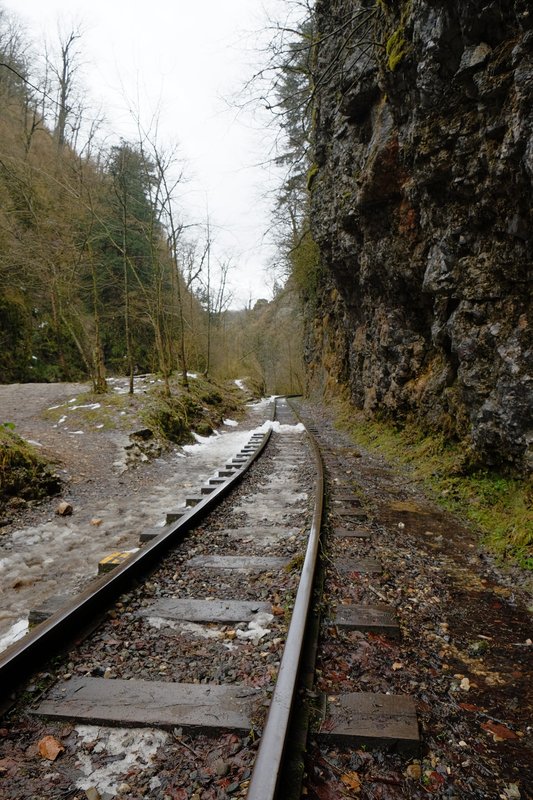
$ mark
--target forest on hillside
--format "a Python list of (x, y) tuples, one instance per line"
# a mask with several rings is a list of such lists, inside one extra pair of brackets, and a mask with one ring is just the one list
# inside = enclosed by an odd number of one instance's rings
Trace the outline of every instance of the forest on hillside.
[(259, 391), (295, 392), (303, 389), (300, 312), (289, 287), (280, 288), (272, 302), (261, 302), (240, 311), (230, 311), (231, 299), (227, 281), (232, 259), (214, 259), (209, 219), (190, 220), (179, 196), (185, 177), (177, 149), (159, 144), (156, 130), (144, 130), (139, 122), (137, 138), (104, 143), (98, 134), (99, 122), (84, 105), (80, 68), (84, 37), (75, 27), (60, 34), (55, 56), (47, 53), (44, 58), (34, 52), (17, 19), (0, 9), (0, 382), (54, 381), (90, 378), (94, 391), (106, 391), (105, 374), (128, 374), (133, 388), (135, 373), (159, 372), (167, 383), (172, 373), (180, 372), (185, 383), (188, 369), (228, 379), (246, 374)]

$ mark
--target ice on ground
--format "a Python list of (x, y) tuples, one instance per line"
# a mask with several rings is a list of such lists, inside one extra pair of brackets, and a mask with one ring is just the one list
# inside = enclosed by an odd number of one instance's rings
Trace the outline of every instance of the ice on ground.
[(262, 638), (271, 632), (270, 629), (263, 627), (274, 619), (274, 615), (265, 612), (257, 614), (254, 620), (248, 623), (247, 630), (236, 629), (237, 638), (250, 641), (256, 646)]
[[(167, 744), (170, 735), (163, 731), (151, 728), (134, 729), (130, 728), (106, 728), (98, 726), (81, 725), (74, 728), (80, 739), (80, 748), (77, 754), (80, 767), (84, 776), (76, 782), (77, 789), (86, 790), (92, 787), (96, 788), (100, 793), (104, 792), (115, 795), (122, 780), (133, 767), (146, 768), (150, 766), (159, 748)], [(104, 766), (94, 766), (90, 755), (82, 751), (82, 744), (91, 746), (95, 743), (91, 750), (97, 757), (101, 753), (105, 753), (107, 762)]]
[(267, 420), (260, 426), (253, 431), (253, 433), (259, 433), (266, 432), (269, 430), (279, 433), (299, 433), (305, 431), (305, 426), (301, 423), (297, 423), (293, 425), (282, 424), (276, 421)]
[(1, 652), (20, 639), (28, 632), (28, 619), (21, 619), (14, 623), (5, 635), (0, 638), (0, 652)]
[(147, 618), (148, 623), (153, 627), (159, 630), (163, 628), (168, 628), (180, 632), (190, 633), (204, 639), (223, 639), (225, 636), (224, 632), (216, 628), (209, 628), (200, 624), (191, 622), (186, 622), (153, 616)]
[[(111, 494), (85, 509), (78, 507), (72, 517), (60, 517), (53, 514), (37, 525), (18, 529), (2, 536), (0, 547), (0, 584), (2, 588), (2, 604), (0, 610), (0, 637), (8, 635), (15, 624), (49, 598), (59, 594), (64, 595), (74, 594), (89, 579), (96, 576), (98, 562), (111, 552), (137, 547), (140, 532), (156, 525), (164, 526), (165, 511), (184, 503), (191, 490), (202, 485), (247, 443), (252, 433), (251, 429), (243, 430), (240, 426), (221, 429), (220, 435), (210, 437), (205, 443), (193, 445), (193, 451), (186, 453), (176, 449), (163, 478), (153, 484), (149, 482), (126, 503), (124, 497)], [(264, 409), (254, 406), (250, 411), (251, 426), (265, 418)], [(102, 518), (103, 524), (97, 527), (91, 524), (92, 518)]]
[(228, 439), (229, 435), (234, 445), (234, 454), (247, 443), (251, 435), (251, 431), (243, 431), (234, 433), (224, 432), (220, 433), (216, 432), (212, 435), (208, 437), (202, 437), (197, 434), (193, 434), (197, 444), (185, 445), (181, 448), (183, 452), (189, 455), (198, 455), (204, 449), (209, 449), (211, 456), (214, 456), (218, 450), (225, 453), (224, 458), (228, 458), (227, 447)]

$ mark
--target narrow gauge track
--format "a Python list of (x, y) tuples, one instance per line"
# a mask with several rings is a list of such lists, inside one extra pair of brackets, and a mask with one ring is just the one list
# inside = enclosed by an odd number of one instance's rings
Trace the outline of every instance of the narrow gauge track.
[[(145, 547), (6, 652), (0, 660), (0, 681), (7, 696), (26, 674), (30, 679), (2, 724), (3, 785), (9, 785), (9, 798), (102, 797), (219, 798), (240, 796), (265, 800), (278, 792), (290, 714), (294, 703), (300, 658), (317, 557), (321, 510), (321, 470), (317, 456), (287, 402), (279, 399), (276, 410), (277, 430), (254, 434), (248, 446), (183, 508), (170, 514), (165, 530), (144, 533)], [(75, 640), (72, 647), (42, 666), (68, 640)], [(43, 741), (60, 750), (61, 758), (51, 759)]]

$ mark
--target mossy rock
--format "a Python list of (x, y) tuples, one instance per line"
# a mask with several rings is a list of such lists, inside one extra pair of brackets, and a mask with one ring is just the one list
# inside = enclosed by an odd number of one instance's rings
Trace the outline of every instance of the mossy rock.
[(202, 422), (204, 423), (199, 423), (194, 426), (194, 430), (197, 435), (204, 437), (208, 437), (213, 433), (213, 429), (211, 425), (207, 422)]
[(53, 473), (48, 464), (32, 446), (4, 425), (0, 427), (0, 504), (5, 503), (9, 498), (18, 497), (28, 500), (36, 500), (59, 493), (61, 489), (61, 482), (58, 476)]

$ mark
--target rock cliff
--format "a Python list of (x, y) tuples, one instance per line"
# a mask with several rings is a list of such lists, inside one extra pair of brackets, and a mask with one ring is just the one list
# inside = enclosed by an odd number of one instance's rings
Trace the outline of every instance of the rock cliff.
[(531, 343), (530, 292), (533, 155), (533, 13), (528, 0), (416, 0), (317, 0), (315, 11), (318, 36), (314, 104), (314, 163), (309, 174), (312, 230), (321, 252), (322, 275), (307, 334), (307, 355), (314, 387), (330, 382), (345, 383), (357, 408), (396, 419), (416, 418), (422, 426), (465, 442), (474, 463), (527, 471), (531, 466)]

